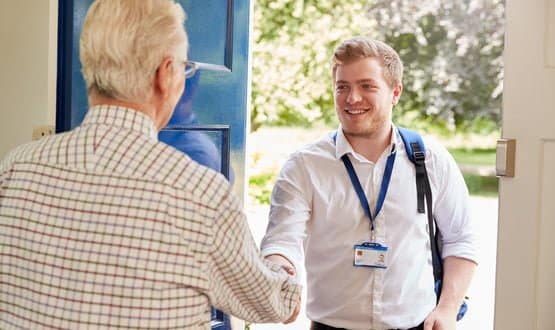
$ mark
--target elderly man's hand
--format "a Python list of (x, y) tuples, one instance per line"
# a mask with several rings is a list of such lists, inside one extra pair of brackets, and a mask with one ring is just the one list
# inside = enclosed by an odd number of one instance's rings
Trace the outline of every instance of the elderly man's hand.
[(296, 306), (291, 315), (287, 320), (282, 323), (284, 324), (288, 324), (294, 322), (298, 316), (300, 311), (301, 301), (300, 295), (296, 305)]
[[(279, 254), (273, 254), (265, 257), (265, 258), (274, 263), (281, 266), (290, 276), (296, 276), (296, 270), (294, 266), (288, 259), (283, 256)], [(301, 301), (300, 295), (299, 298), (293, 311), (291, 315), (288, 319), (282, 323), (287, 324), (294, 322), (300, 313)]]

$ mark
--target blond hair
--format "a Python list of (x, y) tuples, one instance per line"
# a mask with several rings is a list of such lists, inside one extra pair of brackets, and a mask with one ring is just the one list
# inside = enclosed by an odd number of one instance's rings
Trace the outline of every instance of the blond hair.
[(187, 35), (184, 29), (185, 13), (182, 7), (171, 0), (96, 0), (88, 10), (84, 23), (80, 40), (80, 58), (82, 66), (82, 72), (89, 92), (94, 91), (103, 96), (120, 100), (140, 102), (146, 101), (151, 95), (151, 85), (158, 67), (164, 57), (171, 57), (181, 60), (186, 60), (188, 45)]
[(335, 78), (337, 66), (351, 63), (360, 59), (374, 57), (379, 59), (384, 69), (384, 78), (392, 88), (402, 83), (403, 69), (403, 64), (397, 52), (388, 45), (383, 42), (366, 37), (358, 36), (343, 41), (335, 50), (332, 60), (332, 73)]

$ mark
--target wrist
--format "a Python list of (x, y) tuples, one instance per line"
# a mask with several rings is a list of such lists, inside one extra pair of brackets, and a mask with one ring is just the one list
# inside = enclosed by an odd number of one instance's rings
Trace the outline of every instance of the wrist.
[(461, 303), (457, 303), (453, 301), (443, 301), (445, 302), (440, 301), (436, 307), (437, 310), (450, 314), (452, 314), (456, 315), (458, 312)]

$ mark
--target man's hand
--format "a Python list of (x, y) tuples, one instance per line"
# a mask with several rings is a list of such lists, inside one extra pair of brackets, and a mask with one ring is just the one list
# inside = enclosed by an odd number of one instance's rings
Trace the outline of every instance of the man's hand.
[(456, 330), (456, 319), (460, 306), (463, 301), (466, 290), (467, 291), (476, 266), (474, 261), (453, 256), (449, 256), (443, 260), (444, 274), (441, 293), (438, 305), (429, 315), (424, 322), (424, 330)]
[(456, 330), (456, 316), (458, 311), (458, 307), (452, 308), (443, 307), (438, 305), (433, 311), (429, 314), (424, 323), (424, 330)]
[(294, 276), (296, 275), (296, 270), (292, 263), (286, 258), (283, 256), (279, 254), (274, 254), (264, 257), (267, 259), (276, 264), (280, 265), (289, 275)]

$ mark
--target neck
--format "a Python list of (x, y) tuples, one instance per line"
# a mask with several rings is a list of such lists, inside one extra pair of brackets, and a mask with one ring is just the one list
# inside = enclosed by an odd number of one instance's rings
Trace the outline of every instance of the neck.
[(149, 103), (133, 102), (115, 99), (103, 96), (93, 92), (89, 94), (89, 102), (90, 106), (103, 105), (109, 105), (128, 108), (142, 113), (148, 116), (154, 123), (158, 130), (164, 125), (157, 120), (156, 111), (155, 107)]
[(392, 126), (390, 125), (383, 129), (378, 130), (371, 134), (361, 135), (353, 135), (344, 133), (346, 138), (351, 145), (354, 151), (360, 154), (370, 161), (375, 163), (390, 143), (391, 139), (392, 130)]

